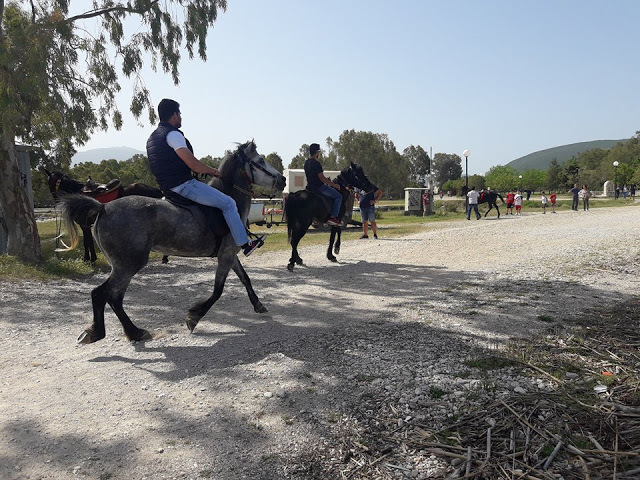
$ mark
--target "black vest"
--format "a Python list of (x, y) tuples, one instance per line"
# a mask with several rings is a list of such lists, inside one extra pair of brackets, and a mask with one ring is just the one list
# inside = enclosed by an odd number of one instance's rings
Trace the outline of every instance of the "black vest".
[[(147, 141), (146, 147), (149, 166), (157, 181), (161, 190), (166, 191), (178, 186), (192, 179), (191, 170), (186, 164), (177, 154), (173, 148), (168, 145), (166, 138), (171, 131), (176, 130), (181, 133), (182, 132), (170, 124), (165, 122), (160, 122), (159, 126), (151, 135)], [(193, 154), (193, 149), (189, 141), (186, 140), (187, 146)]]

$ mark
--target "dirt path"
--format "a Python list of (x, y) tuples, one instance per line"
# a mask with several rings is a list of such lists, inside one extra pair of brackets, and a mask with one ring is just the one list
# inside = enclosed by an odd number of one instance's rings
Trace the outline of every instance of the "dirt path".
[[(74, 478), (111, 479), (173, 478), (260, 479), (293, 478), (333, 478), (323, 471), (323, 458), (330, 459), (340, 444), (340, 425), (362, 393), (360, 377), (381, 377), (381, 389), (404, 383), (396, 373), (403, 369), (427, 369), (442, 362), (455, 366), (464, 357), (519, 336), (535, 335), (549, 326), (540, 317), (569, 318), (594, 305), (619, 302), (636, 293), (640, 208), (630, 207), (543, 215), (539, 213), (493, 220), (433, 224), (425, 232), (408, 237), (374, 240), (345, 242), (337, 265), (326, 262), (323, 247), (302, 246), (300, 252), (307, 265), (287, 273), (288, 251), (255, 255), (243, 261), (259, 297), (270, 312), (265, 315), (254, 314), (241, 283), (231, 277), (222, 297), (190, 336), (183, 323), (185, 312), (194, 300), (208, 295), (213, 276), (212, 261), (172, 258), (169, 265), (151, 264), (134, 279), (124, 303), (133, 321), (154, 333), (155, 341), (132, 345), (123, 338), (114, 314), (107, 314), (107, 339), (89, 346), (77, 346), (74, 341), (90, 320), (90, 290), (105, 277), (56, 284), (0, 283), (0, 479)], [(444, 465), (427, 457), (413, 478), (427, 478)]]

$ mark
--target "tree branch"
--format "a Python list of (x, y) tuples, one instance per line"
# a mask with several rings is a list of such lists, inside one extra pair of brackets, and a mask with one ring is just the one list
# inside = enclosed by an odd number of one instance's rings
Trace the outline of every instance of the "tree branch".
[(142, 14), (150, 10), (151, 7), (159, 2), (159, 0), (152, 0), (147, 8), (131, 8), (124, 6), (117, 6), (96, 10), (89, 11), (84, 13), (67, 18), (56, 23), (69, 24), (81, 20), (93, 18), (106, 15), (115, 12), (122, 12), (136, 14)]

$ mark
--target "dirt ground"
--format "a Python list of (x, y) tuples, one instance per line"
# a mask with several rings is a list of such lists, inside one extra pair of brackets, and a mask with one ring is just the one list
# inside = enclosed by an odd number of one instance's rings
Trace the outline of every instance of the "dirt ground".
[[(300, 252), (306, 264), (291, 273), (286, 270), (289, 252), (261, 253), (242, 261), (268, 314), (255, 314), (238, 279), (230, 276), (224, 294), (191, 335), (184, 324), (185, 312), (195, 300), (206, 297), (211, 290), (215, 260), (171, 258), (170, 264), (152, 263), (133, 279), (124, 304), (134, 322), (154, 334), (154, 341), (133, 345), (124, 338), (116, 316), (107, 311), (107, 338), (93, 345), (77, 345), (74, 341), (91, 320), (90, 291), (106, 278), (102, 274), (82, 281), (0, 283), (0, 479), (110, 479), (211, 478), (220, 479), (341, 478), (323, 469), (322, 457), (331, 460), (341, 441), (340, 422), (360, 400), (356, 377), (365, 372), (386, 379), (383, 365), (396, 372), (407, 362), (419, 362), (421, 369), (445, 361), (454, 366), (467, 356), (503, 345), (511, 338), (537, 335), (549, 326), (541, 317), (570, 318), (593, 306), (621, 302), (636, 295), (640, 209), (631, 207), (551, 214), (525, 212), (525, 216), (430, 224), (422, 233), (403, 238), (385, 238), (384, 228), (378, 240), (345, 241), (337, 264), (326, 261), (324, 246), (306, 246), (302, 240)], [(424, 479), (443, 466), (434, 461), (416, 475), (401, 470), (388, 473)], [(387, 388), (403, 381), (394, 374), (380, 384)]]

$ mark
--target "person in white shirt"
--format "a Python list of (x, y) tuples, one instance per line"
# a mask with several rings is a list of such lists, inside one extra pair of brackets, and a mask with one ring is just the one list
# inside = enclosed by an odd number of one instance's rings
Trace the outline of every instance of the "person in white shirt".
[(541, 194), (541, 200), (543, 212), (541, 213), (545, 214), (546, 212), (547, 198), (544, 191), (542, 191)]
[(466, 214), (467, 216), (467, 220), (471, 220), (470, 219), (472, 208), (475, 213), (477, 221), (481, 218), (481, 216), (478, 209), (478, 205), (479, 193), (476, 191), (474, 186), (472, 186), (470, 191), (467, 193), (468, 201), (468, 206)]
[(521, 192), (518, 190), (515, 196), (514, 200), (514, 204), (516, 211), (516, 215), (521, 215), (521, 211), (523, 199)]

